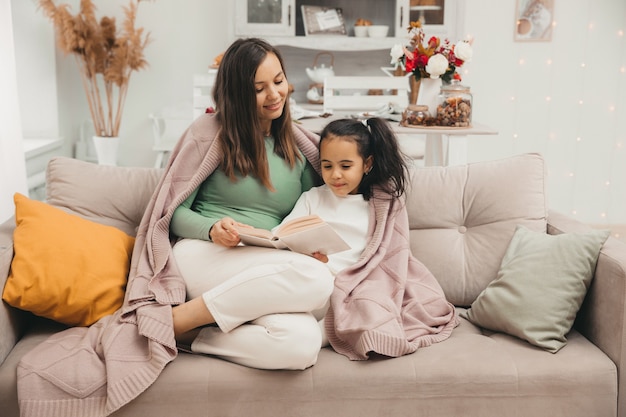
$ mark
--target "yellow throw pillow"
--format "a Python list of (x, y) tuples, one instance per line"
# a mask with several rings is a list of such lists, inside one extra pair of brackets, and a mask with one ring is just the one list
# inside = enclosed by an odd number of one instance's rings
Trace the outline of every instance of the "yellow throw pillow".
[(14, 254), (9, 275), (1, 298), (12, 306), (72, 326), (89, 326), (102, 317), (111, 314), (121, 307), (123, 302), (134, 238), (114, 227), (98, 224), (67, 213), (46, 203), (30, 199), (16, 192), (14, 199), (16, 210), (16, 228), (14, 232)]

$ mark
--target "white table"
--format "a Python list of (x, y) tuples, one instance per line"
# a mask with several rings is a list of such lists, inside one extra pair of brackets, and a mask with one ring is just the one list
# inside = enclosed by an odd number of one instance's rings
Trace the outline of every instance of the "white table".
[[(487, 126), (474, 122), (470, 128), (455, 128), (433, 127), (414, 128), (401, 126), (398, 122), (390, 121), (391, 126), (398, 137), (406, 135), (410, 137), (414, 137), (418, 135), (425, 135), (424, 166), (437, 166), (460, 165), (467, 163), (467, 146), (468, 136), (475, 135), (494, 135), (499, 132)], [(345, 112), (336, 112), (331, 116), (326, 118), (320, 117), (305, 118), (298, 121), (307, 129), (316, 133), (320, 133), (324, 126), (333, 120), (345, 117), (349, 117), (356, 112)], [(308, 104), (305, 108), (322, 112), (321, 106), (315, 108)]]

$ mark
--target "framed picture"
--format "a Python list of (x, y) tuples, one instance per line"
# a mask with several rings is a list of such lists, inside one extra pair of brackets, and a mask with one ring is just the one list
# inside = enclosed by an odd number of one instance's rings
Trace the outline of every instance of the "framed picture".
[(517, 0), (516, 8), (514, 41), (550, 41), (552, 36), (553, 26), (554, 0)]
[(347, 35), (345, 24), (341, 8), (334, 8), (315, 6), (310, 6), (302, 5), (301, 7), (305, 32), (306, 35), (330, 34), (333, 35)]

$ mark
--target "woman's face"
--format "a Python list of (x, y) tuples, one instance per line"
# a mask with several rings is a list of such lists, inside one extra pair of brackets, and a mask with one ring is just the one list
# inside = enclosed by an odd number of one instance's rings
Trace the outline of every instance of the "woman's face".
[(257, 102), (257, 110), (261, 125), (265, 133), (269, 132), (271, 121), (281, 116), (283, 111), (288, 94), (288, 83), (279, 60), (274, 53), (268, 53), (257, 69), (255, 77), (255, 87)]

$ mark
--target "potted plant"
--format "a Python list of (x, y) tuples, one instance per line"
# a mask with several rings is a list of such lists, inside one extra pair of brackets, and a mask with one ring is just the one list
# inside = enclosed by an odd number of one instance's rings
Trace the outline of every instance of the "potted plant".
[[(72, 54), (76, 59), (82, 83), (87, 99), (95, 134), (94, 141), (99, 163), (104, 164), (115, 165), (120, 126), (131, 73), (143, 69), (148, 65), (143, 52), (149, 41), (149, 33), (144, 33), (143, 28), (136, 28), (135, 24), (139, 0), (130, 0), (128, 7), (123, 7), (125, 16), (121, 29), (117, 28), (115, 18), (106, 16), (98, 20), (95, 13), (96, 7), (91, 0), (81, 0), (78, 13), (73, 15), (68, 4), (56, 4), (51, 0), (39, 0), (39, 5), (43, 12), (53, 23), (56, 31), (58, 47), (66, 54)], [(107, 155), (107, 147), (112, 148)]]

